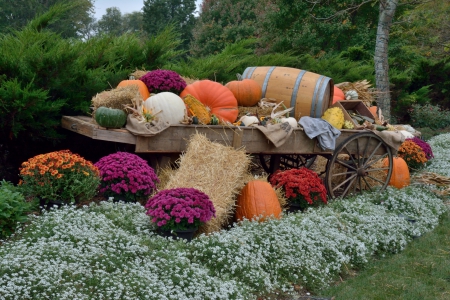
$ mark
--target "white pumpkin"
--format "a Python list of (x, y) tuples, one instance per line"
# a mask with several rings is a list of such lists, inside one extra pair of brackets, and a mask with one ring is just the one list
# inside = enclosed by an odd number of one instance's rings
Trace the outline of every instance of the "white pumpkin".
[(255, 116), (242, 116), (239, 121), (240, 121), (246, 126), (258, 125), (259, 123), (259, 119)]
[(143, 102), (143, 107), (148, 110), (150, 110), (156, 115), (156, 119), (161, 120), (164, 122), (167, 122), (171, 125), (179, 124), (184, 118), (186, 114), (186, 107), (184, 101), (177, 95), (171, 92), (163, 92), (151, 95), (150, 97)]
[(357, 100), (358, 98), (358, 94), (356, 90), (350, 90), (345, 93), (346, 100)]
[(281, 118), (281, 121), (282, 123), (287, 122), (291, 125), (291, 127), (295, 129), (296, 127), (297, 129), (298, 125), (297, 120), (293, 117), (289, 117), (287, 118)]

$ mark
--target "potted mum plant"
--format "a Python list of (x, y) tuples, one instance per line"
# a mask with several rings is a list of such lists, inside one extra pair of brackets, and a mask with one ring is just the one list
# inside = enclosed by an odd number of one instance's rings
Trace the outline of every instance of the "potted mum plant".
[(41, 206), (52, 205), (72, 204), (91, 199), (97, 194), (98, 188), (100, 182), (99, 171), (97, 167), (77, 154), (74, 154), (68, 150), (62, 150), (38, 155), (21, 164), (20, 175), (21, 179), (19, 183), (24, 194), (27, 196), (38, 198)]
[(404, 159), (408, 166), (411, 171), (416, 171), (424, 167), (428, 160), (427, 158), (427, 154), (423, 151), (422, 147), (414, 142), (413, 139), (406, 139), (401, 145), (398, 150), (398, 156)]
[(164, 236), (170, 236), (174, 238), (183, 238), (191, 240), (197, 228), (215, 216), (215, 209), (213, 204), (208, 195), (194, 188), (174, 188), (160, 191), (147, 201), (145, 207), (147, 210), (147, 215), (151, 216), (151, 221), (156, 224), (158, 228), (158, 232)]
[(146, 85), (150, 92), (154, 94), (162, 92), (171, 92), (178, 95), (183, 91), (187, 84), (183, 79), (177, 72), (169, 70), (164, 70), (160, 69), (160, 70), (149, 71), (139, 79)]
[(315, 172), (304, 167), (297, 169), (291, 169), (283, 171), (278, 171), (273, 174), (270, 179), (270, 183), (277, 188), (282, 188), (290, 206), (289, 212), (299, 210), (303, 211), (309, 207), (315, 207), (320, 205), (327, 204), (327, 191), (321, 179)]
[(159, 180), (153, 168), (149, 166), (147, 162), (135, 154), (124, 152), (117, 152), (101, 158), (95, 165), (99, 169), (101, 179), (99, 192), (106, 197), (113, 197), (117, 200), (122, 200), (125, 202), (138, 202), (147, 200), (149, 195), (154, 191)]

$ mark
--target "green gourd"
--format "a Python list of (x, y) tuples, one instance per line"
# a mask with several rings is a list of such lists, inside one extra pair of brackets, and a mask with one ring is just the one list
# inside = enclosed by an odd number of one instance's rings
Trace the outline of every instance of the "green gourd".
[(115, 109), (102, 106), (96, 109), (95, 114), (95, 121), (101, 126), (107, 128), (122, 128), (126, 123), (127, 119), (127, 115), (123, 110), (119, 109)]

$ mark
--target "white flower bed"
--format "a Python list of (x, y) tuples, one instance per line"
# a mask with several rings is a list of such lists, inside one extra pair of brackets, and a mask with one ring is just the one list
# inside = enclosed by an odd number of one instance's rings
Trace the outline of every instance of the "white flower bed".
[[(308, 287), (326, 285), (347, 268), (364, 266), (373, 255), (383, 255), (402, 251), (410, 240), (433, 229), (439, 223), (439, 216), (446, 211), (442, 200), (422, 186), (410, 186), (403, 189), (388, 188), (384, 194), (366, 194), (347, 199), (332, 201), (328, 206), (303, 213), (286, 215), (281, 220), (271, 220), (262, 223), (245, 221), (237, 226), (209, 236), (202, 235), (189, 243), (164, 239), (152, 233), (154, 229), (141, 205), (108, 202), (79, 209), (69, 207), (44, 213), (33, 220), (32, 224), (20, 231), (0, 247), (0, 299), (255, 299), (257, 295), (278, 291), (293, 292), (293, 282)], [(450, 134), (434, 137), (430, 142), (435, 155), (427, 169), (449, 177), (450, 168), (448, 146), (450, 139)]]

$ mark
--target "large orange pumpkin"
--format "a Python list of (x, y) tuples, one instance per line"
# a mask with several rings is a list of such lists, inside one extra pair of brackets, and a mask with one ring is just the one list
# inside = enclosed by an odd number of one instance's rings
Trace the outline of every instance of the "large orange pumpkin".
[(225, 87), (229, 88), (234, 95), (237, 100), (239, 106), (243, 106), (248, 107), (256, 105), (260, 100), (262, 96), (262, 89), (259, 83), (252, 79), (245, 79), (241, 80), (236, 80), (228, 82)]
[[(393, 165), (391, 178), (389, 182), (389, 185), (397, 188), (400, 189), (409, 185), (410, 185), (410, 174), (408, 166), (404, 159), (400, 157), (394, 157), (393, 160)], [(389, 166), (389, 162), (387, 158), (385, 158), (383, 162), (384, 167)]]
[(139, 87), (139, 91), (144, 101), (149, 98), (150, 94), (148, 89), (144, 82), (140, 80), (136, 79), (131, 79), (127, 80), (124, 80), (119, 83), (117, 87), (122, 87), (132, 85), (136, 85)]
[(232, 123), (236, 121), (239, 112), (236, 98), (230, 90), (220, 83), (208, 80), (200, 80), (186, 86), (186, 88), (181, 92), (180, 97), (183, 98), (187, 95), (190, 94), (204, 104), (209, 110), (211, 114), (216, 116), (221, 122), (228, 122)]
[(338, 101), (343, 100), (345, 100), (345, 95), (343, 91), (339, 88), (335, 86), (334, 85), (334, 90), (332, 104), (333, 104)]
[(237, 200), (236, 217), (238, 221), (244, 218), (249, 219), (263, 215), (258, 221), (264, 221), (268, 217), (272, 215), (276, 218), (281, 218), (281, 207), (276, 194), (270, 183), (259, 180), (254, 180), (247, 183), (247, 184), (242, 190)]

